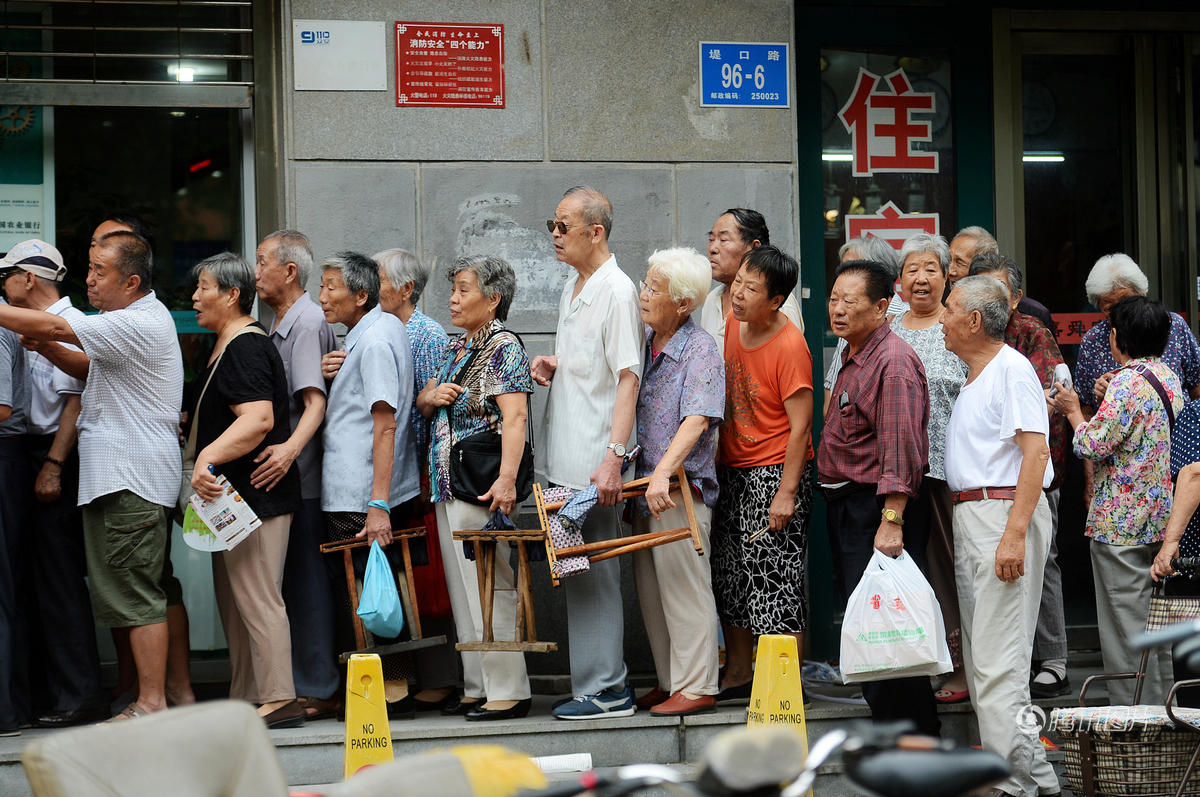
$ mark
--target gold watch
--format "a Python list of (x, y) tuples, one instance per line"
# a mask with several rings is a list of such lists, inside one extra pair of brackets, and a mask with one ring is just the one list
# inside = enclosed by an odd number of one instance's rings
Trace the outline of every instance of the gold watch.
[(890, 508), (883, 508), (881, 512), (882, 519), (900, 526), (904, 526), (904, 521), (901, 514)]

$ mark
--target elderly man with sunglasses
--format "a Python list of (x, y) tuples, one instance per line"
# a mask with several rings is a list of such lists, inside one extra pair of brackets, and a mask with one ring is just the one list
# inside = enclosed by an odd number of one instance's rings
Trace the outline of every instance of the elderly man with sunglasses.
[[(617, 506), (621, 490), (621, 466), (633, 430), (643, 344), (639, 297), (633, 282), (620, 270), (607, 245), (612, 223), (611, 202), (594, 188), (579, 186), (569, 189), (549, 222), (556, 258), (575, 269), (561, 296), (554, 356), (535, 358), (530, 366), (534, 380), (550, 387), (546, 477), (551, 481), (577, 490), (595, 484), (600, 504), (589, 513), (581, 531), (587, 542), (609, 539), (619, 535)], [(592, 564), (590, 570), (564, 580), (567, 601), (573, 698), (558, 703), (552, 713), (561, 720), (627, 716), (636, 711), (623, 657), (623, 621), (619, 563), (612, 559)]]

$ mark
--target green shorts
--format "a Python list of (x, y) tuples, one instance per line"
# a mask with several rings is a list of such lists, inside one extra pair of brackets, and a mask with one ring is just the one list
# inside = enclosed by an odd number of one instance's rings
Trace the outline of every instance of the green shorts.
[(166, 508), (144, 499), (127, 489), (99, 497), (82, 508), (84, 538), (93, 608), (98, 622), (109, 627), (143, 626), (166, 621), (167, 594), (164, 588), (164, 568), (170, 525)]

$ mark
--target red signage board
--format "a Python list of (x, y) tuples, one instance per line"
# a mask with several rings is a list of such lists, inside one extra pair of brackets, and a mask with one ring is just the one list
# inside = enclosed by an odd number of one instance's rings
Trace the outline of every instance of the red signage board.
[(939, 213), (904, 213), (890, 200), (875, 214), (846, 214), (847, 241), (869, 234), (882, 239), (898, 251), (906, 239), (917, 233), (939, 234)]
[(478, 107), (505, 108), (503, 25), (411, 22), (396, 22), (396, 103), (398, 107)]

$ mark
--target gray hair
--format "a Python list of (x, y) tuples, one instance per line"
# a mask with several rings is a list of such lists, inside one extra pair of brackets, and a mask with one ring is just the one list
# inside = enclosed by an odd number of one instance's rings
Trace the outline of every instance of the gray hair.
[(239, 255), (226, 251), (209, 257), (199, 262), (192, 270), (192, 276), (198, 279), (203, 272), (213, 277), (222, 293), (227, 293), (234, 289), (239, 291), (238, 304), (242, 314), (249, 314), (253, 307), (256, 291), (254, 270), (246, 260)]
[(691, 247), (678, 247), (655, 251), (648, 259), (649, 272), (657, 272), (667, 280), (670, 294), (673, 301), (687, 299), (691, 301), (690, 313), (696, 309), (703, 303), (712, 280), (711, 267), (707, 258)]
[(991, 276), (998, 272), (1004, 272), (1007, 279), (1007, 288), (1014, 294), (1023, 288), (1023, 276), (1019, 266), (1009, 257), (996, 253), (983, 253), (975, 256), (971, 261), (968, 274), (972, 276), (983, 275)]
[(321, 264), (322, 271), (333, 270), (339, 271), (346, 286), (353, 293), (367, 291), (367, 300), (364, 310), (369, 311), (375, 307), (378, 302), (380, 289), (378, 266), (375, 261), (360, 253), (349, 251), (343, 251), (326, 258)]
[(306, 287), (311, 273), (314, 260), (314, 252), (308, 237), (299, 231), (286, 229), (275, 231), (264, 238), (263, 243), (274, 240), (278, 242), (273, 252), (280, 266), (292, 261), (297, 267), (297, 278), (301, 287)]
[(968, 313), (978, 311), (981, 315), (983, 331), (992, 340), (1003, 341), (1009, 320), (1010, 294), (1003, 283), (991, 276), (976, 275), (963, 278), (956, 283), (953, 290), (960, 296), (959, 300), (964, 311)]
[(851, 259), (866, 260), (880, 263), (889, 269), (894, 275), (898, 275), (902, 262), (896, 249), (879, 237), (868, 234), (848, 241), (839, 248), (838, 253), (839, 262), (845, 261), (847, 252), (854, 252), (856, 256)]
[(1115, 253), (1101, 257), (1090, 271), (1085, 283), (1085, 290), (1090, 303), (1098, 308), (1100, 298), (1121, 287), (1128, 288), (1143, 296), (1148, 295), (1149, 285), (1148, 278), (1128, 255), (1121, 253)]
[(394, 288), (398, 289), (409, 282), (414, 283), (411, 301), (414, 305), (420, 300), (433, 267), (425, 267), (415, 255), (407, 250), (399, 248), (390, 248), (375, 254), (373, 258)]
[(563, 194), (564, 198), (574, 198), (582, 202), (581, 214), (585, 223), (590, 225), (599, 224), (604, 228), (606, 241), (610, 236), (613, 220), (613, 212), (611, 203), (607, 197), (599, 191), (589, 186), (579, 185), (570, 188)]
[(899, 253), (899, 261), (902, 268), (908, 257), (913, 254), (932, 252), (938, 258), (944, 277), (948, 274), (949, 260), (950, 262), (949, 246), (945, 238), (940, 235), (933, 235), (926, 233), (916, 233), (904, 241)]
[(516, 293), (517, 283), (515, 272), (510, 264), (504, 259), (498, 256), (473, 255), (460, 257), (447, 269), (447, 279), (452, 283), (459, 273), (469, 270), (475, 274), (481, 293), (485, 299), (490, 299), (498, 294), (500, 299), (495, 311), (496, 320), (505, 321)]
[(972, 256), (988, 253), (997, 253), (999, 250), (998, 243), (991, 233), (981, 226), (973, 225), (961, 229), (954, 237), (954, 239), (961, 237), (970, 237), (975, 239), (976, 243)]

